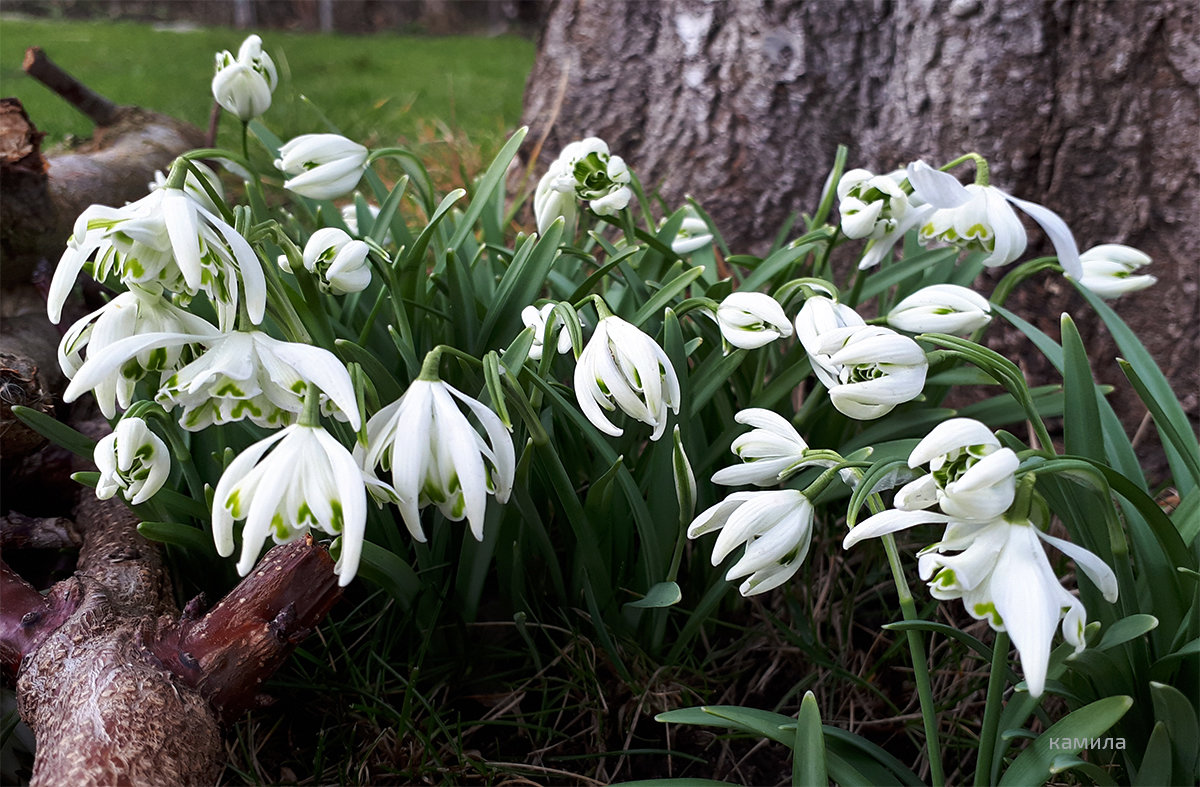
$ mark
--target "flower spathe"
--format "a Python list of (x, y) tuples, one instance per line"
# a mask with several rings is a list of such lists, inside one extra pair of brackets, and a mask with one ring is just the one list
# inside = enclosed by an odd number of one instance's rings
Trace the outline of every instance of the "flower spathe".
[(1019, 199), (995, 187), (972, 184), (964, 186), (950, 174), (936, 170), (918, 160), (907, 167), (907, 175), (916, 195), (934, 210), (923, 214), (919, 237), (922, 243), (944, 242), (970, 250), (989, 253), (982, 263), (986, 266), (1000, 266), (1014, 261), (1024, 252), (1027, 242), (1026, 233), (1012, 206), (1018, 207), (1037, 222), (1051, 240), (1060, 263), (1067, 274), (1078, 280), (1082, 275), (1080, 256), (1073, 235), (1064, 221), (1056, 213), (1038, 204)]
[(918, 344), (911, 339), (882, 326), (849, 326), (830, 331), (822, 336), (818, 354), (835, 372), (835, 384), (827, 388), (831, 402), (838, 411), (856, 420), (869, 420), (883, 416), (900, 404), (915, 399), (923, 390), (929, 362)]
[(934, 332), (959, 335), (968, 334), (988, 324), (992, 320), (990, 304), (985, 298), (969, 288), (951, 284), (936, 284), (922, 288), (903, 299), (893, 307), (887, 316), (887, 324), (893, 328), (912, 333)]
[(1135, 275), (1137, 270), (1151, 263), (1151, 258), (1140, 250), (1120, 244), (1102, 244), (1086, 251), (1081, 255), (1082, 275), (1078, 280), (1081, 285), (1103, 298), (1109, 299), (1150, 287), (1157, 281), (1156, 277), (1147, 274)]
[(723, 337), (729, 344), (742, 349), (755, 349), (782, 337), (789, 337), (792, 333), (792, 326), (779, 303), (769, 295), (760, 292), (738, 291), (731, 294), (721, 301), (716, 312), (716, 318)]
[(134, 417), (120, 420), (114, 430), (97, 441), (93, 453), (93, 459), (99, 471), (99, 477), (95, 490), (97, 498), (104, 500), (109, 499), (119, 491), (126, 500), (134, 505), (147, 501), (161, 489), (169, 476), (171, 465), (170, 454), (164, 441), (151, 431), (143, 419)]
[[(434, 503), (446, 518), (456, 522), (466, 518), (474, 538), (482, 542), (487, 493), (493, 494), (498, 502), (507, 502), (515, 476), (515, 452), (511, 437), (499, 417), (486, 406), (440, 380), (416, 379), (400, 399), (379, 410), (367, 423), (367, 445), (355, 447), (355, 459), (371, 479), (372, 492), (396, 502), (411, 536), (424, 543), (426, 538), (420, 522), (420, 509)], [(482, 436), (454, 401), (459, 400), (483, 427)], [(376, 480), (373, 472), (377, 466), (387, 475), (384, 480)]]
[(678, 414), (680, 405), (680, 388), (677, 374), (663, 349), (637, 327), (618, 317), (610, 315), (600, 320), (593, 335), (580, 354), (574, 373), (574, 386), (577, 400), (584, 415), (601, 431), (612, 436), (620, 436), (624, 431), (610, 422), (604, 413), (619, 409), (627, 415), (652, 427), (651, 440), (659, 440), (666, 428), (669, 408)]
[(303, 251), (303, 264), (305, 269), (317, 277), (320, 289), (338, 295), (360, 292), (370, 284), (371, 270), (367, 259), (371, 248), (363, 241), (354, 239), (345, 231), (331, 227), (323, 227), (311, 235)]
[(369, 152), (367, 148), (339, 134), (303, 134), (286, 143), (279, 151), (280, 157), (274, 162), (275, 167), (289, 176), (283, 185), (287, 189), (306, 197), (318, 200), (331, 199), (345, 195), (354, 189), (365, 171)]
[(747, 597), (768, 591), (784, 583), (798, 571), (809, 550), (813, 528), (814, 510), (811, 503), (801, 492), (794, 490), (735, 493), (703, 512), (692, 522), (687, 531), (688, 538), (693, 539), (714, 531), (720, 531), (711, 556), (712, 565), (718, 565), (739, 545), (745, 544), (745, 553), (726, 573), (727, 581), (747, 577), (739, 588), (740, 594)]
[(271, 105), (272, 94), (278, 83), (277, 71), (272, 59), (262, 49), (262, 42), (259, 36), (251, 35), (244, 40), (240, 47), (236, 59), (228, 50), (217, 53), (211, 88), (214, 99), (226, 110), (245, 122), (263, 115)]
[(243, 577), (251, 571), (268, 536), (278, 543), (290, 542), (314, 529), (340, 538), (340, 554), (334, 568), (341, 586), (347, 585), (357, 573), (365, 533), (366, 491), (361, 471), (348, 450), (321, 427), (293, 424), (243, 450), (226, 468), (215, 489), (212, 508), (213, 536), (218, 553), (225, 558), (234, 553), (233, 527), (236, 520), (246, 520), (242, 535), (242, 551), (236, 568)]

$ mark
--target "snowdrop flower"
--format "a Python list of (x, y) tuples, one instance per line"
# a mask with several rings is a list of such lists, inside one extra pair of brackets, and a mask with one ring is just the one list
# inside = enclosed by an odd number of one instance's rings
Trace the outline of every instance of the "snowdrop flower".
[(866, 325), (864, 321), (851, 307), (838, 303), (830, 297), (817, 295), (807, 299), (794, 320), (797, 338), (805, 349), (815, 373), (827, 389), (839, 384), (837, 368), (830, 361), (830, 355), (821, 353), (821, 347), (825, 336), (832, 331), (846, 327)]
[(134, 417), (120, 420), (114, 430), (100, 439), (95, 445), (93, 459), (100, 473), (95, 491), (98, 498), (104, 500), (112, 498), (119, 489), (126, 500), (135, 506), (149, 499), (163, 486), (169, 475), (171, 464), (169, 452), (164, 441), (150, 430), (143, 419)]
[(263, 52), (261, 38), (252, 34), (241, 44), (236, 59), (228, 50), (216, 54), (216, 68), (211, 87), (214, 99), (226, 110), (245, 122), (264, 114), (270, 106), (273, 92), (277, 85), (278, 80), (276, 68), (270, 56)]
[(784, 583), (798, 571), (809, 550), (813, 528), (814, 510), (810, 502), (801, 492), (793, 490), (776, 491), (735, 493), (700, 514), (689, 526), (686, 534), (690, 540), (720, 529), (711, 558), (712, 565), (718, 565), (738, 546), (746, 544), (744, 555), (727, 571), (726, 580), (747, 577), (738, 590), (745, 597), (763, 593)]
[(361, 422), (356, 397), (347, 370), (331, 352), (318, 347), (276, 340), (264, 333), (239, 331), (222, 334), (155, 333), (138, 335), (115, 342), (101, 354), (93, 355), (79, 368), (63, 396), (68, 403), (122, 371), (123, 366), (141, 353), (198, 342), (208, 348), (194, 360), (164, 378), (155, 399), (166, 408), (181, 407), (180, 425), (196, 432), (211, 425), (248, 419), (262, 427), (289, 425), (302, 410), (306, 384), (312, 382), (335, 405), (356, 430)]
[(217, 307), (223, 324), (236, 315), (240, 289), (245, 295), (247, 312), (255, 325), (264, 318), (266, 299), (265, 277), (253, 248), (236, 230), (183, 189), (166, 186), (135, 202), (118, 209), (94, 204), (84, 211), (76, 221), (74, 232), (53, 276), (48, 297), (48, 313), (52, 322), (58, 322), (63, 304), (86, 262), (92, 260), (92, 274), (99, 282), (115, 274), (127, 285), (156, 286), (191, 296), (204, 291)]
[(931, 472), (907, 484), (896, 493), (894, 504), (899, 510), (918, 511), (937, 504), (946, 515), (957, 519), (971, 521), (988, 521), (1004, 514), (1012, 504), (1015, 496), (1015, 473), (1020, 462), (1013, 450), (1003, 447), (986, 425), (969, 418), (953, 418), (938, 424), (915, 447), (908, 460), (909, 467), (915, 468), (928, 464)]
[(592, 211), (601, 216), (613, 215), (626, 207), (633, 195), (628, 185), (632, 180), (627, 166), (621, 157), (611, 155), (605, 142), (594, 136), (568, 144), (540, 180), (534, 195), (534, 211), (539, 233), (544, 234), (557, 218), (563, 217), (565, 221), (564, 236), (573, 235), (576, 212), (576, 199), (587, 200)]
[(236, 568), (243, 577), (252, 570), (268, 534), (279, 544), (290, 542), (314, 529), (340, 538), (340, 555), (334, 567), (341, 587), (347, 585), (357, 573), (365, 533), (366, 495), (363, 477), (350, 452), (320, 426), (294, 424), (248, 447), (231, 462), (218, 481), (212, 504), (213, 536), (218, 553), (225, 558), (234, 552), (233, 528), (235, 520), (246, 520), (242, 535), (242, 552)]
[[(423, 370), (422, 376), (412, 383), (401, 398), (380, 410), (368, 421), (366, 446), (355, 446), (355, 460), (368, 476), (372, 491), (397, 503), (410, 534), (418, 541), (426, 541), (418, 510), (432, 503), (451, 521), (466, 519), (474, 537), (482, 542), (487, 493), (493, 494), (498, 502), (507, 502), (515, 475), (515, 453), (511, 438), (499, 417), (488, 407), (435, 377), (429, 380)], [(482, 426), (486, 439), (474, 428), (455, 400), (461, 402)], [(390, 483), (376, 480), (373, 474), (377, 466), (390, 475)]]
[(554, 318), (554, 324), (549, 326), (547, 324), (557, 303), (548, 303), (539, 308), (533, 305), (527, 306), (521, 311), (521, 318), (525, 326), (533, 329), (533, 342), (530, 348), (529, 357), (534, 360), (540, 360), (543, 355), (544, 341), (549, 338), (555, 327), (560, 327), (556, 344), (557, 353), (562, 354), (568, 352), (572, 347), (570, 334), (566, 327), (559, 318)]
[[(220, 208), (213, 201), (204, 184), (210, 188), (220, 197), (224, 200), (224, 189), (218, 177), (214, 171), (202, 162), (193, 160), (190, 164), (184, 180), (183, 190), (208, 211), (215, 214), (220, 212)], [(150, 191), (167, 187), (167, 174), (160, 170), (155, 172), (154, 180), (147, 184)], [(199, 176), (190, 167), (194, 167), (200, 172)]]
[[(188, 334), (203, 337), (216, 337), (220, 332), (203, 319), (184, 310), (162, 297), (160, 288), (143, 289), (134, 285), (127, 292), (119, 294), (101, 308), (79, 320), (68, 329), (59, 345), (58, 356), (60, 366), (68, 378), (74, 378), (84, 364), (84, 350), (88, 359), (103, 357), (114, 344), (124, 339), (152, 333)], [(92, 389), (102, 413), (108, 418), (114, 417), (118, 404), (123, 410), (132, 404), (136, 383), (150, 374), (173, 370), (180, 364), (186, 342), (142, 350), (126, 360), (110, 374), (97, 382)]]
[(1012, 206), (1018, 207), (1036, 221), (1051, 239), (1060, 263), (1067, 274), (1077, 279), (1082, 277), (1079, 253), (1073, 236), (1064, 221), (1057, 214), (1041, 205), (1016, 198), (995, 187), (975, 184), (964, 186), (952, 175), (934, 169), (919, 161), (908, 165), (908, 178), (919, 198), (936, 209), (923, 218), (919, 234), (921, 242), (927, 245), (936, 241), (952, 244), (969, 250), (987, 252), (988, 256), (982, 263), (987, 266), (1000, 266), (1014, 261), (1024, 252), (1027, 242), (1026, 233)]
[(1113, 571), (1093, 553), (1069, 542), (1046, 535), (1026, 519), (1012, 523), (1002, 518), (979, 522), (964, 522), (930, 512), (885, 511), (858, 524), (844, 539), (843, 546), (847, 549), (860, 541), (927, 522), (940, 522), (947, 525), (942, 540), (919, 552), (918, 569), (934, 597), (943, 600), (961, 599), (969, 615), (987, 621), (994, 630), (1008, 632), (1019, 654), (1030, 694), (1037, 698), (1044, 690), (1052, 637), (1061, 618), (1064, 639), (1074, 646), (1077, 653), (1083, 650), (1086, 612), (1081, 602), (1061, 586), (1039, 541), (1052, 545), (1075, 561), (1110, 603), (1117, 600), (1118, 586)]
[(700, 218), (695, 209), (689, 205), (684, 210), (685, 214), (675, 238), (671, 243), (672, 251), (681, 257), (705, 247), (712, 243), (714, 237), (706, 222)]
[(630, 417), (654, 427), (650, 440), (658, 440), (666, 429), (668, 407), (677, 414), (680, 406), (680, 390), (678, 378), (665, 352), (648, 336), (633, 325), (618, 317), (610, 315), (601, 319), (591, 339), (584, 348), (578, 360), (574, 375), (574, 386), (578, 403), (585, 416), (601, 431), (612, 436), (620, 436), (624, 431), (610, 422), (604, 413), (618, 408)]
[(991, 320), (990, 303), (976, 292), (968, 288), (951, 284), (935, 284), (918, 290), (896, 304), (887, 315), (887, 322), (893, 328), (913, 333), (935, 332), (948, 334), (965, 335), (988, 324)]
[(818, 353), (835, 370), (836, 384), (828, 388), (831, 402), (838, 411), (856, 420), (869, 420), (883, 416), (899, 404), (915, 399), (923, 391), (928, 365), (927, 357), (915, 341), (882, 326), (851, 326), (831, 331), (822, 336)]
[(854, 169), (845, 173), (838, 182), (837, 189), (842, 232), (850, 239), (878, 239), (890, 232), (894, 232), (907, 211), (909, 200), (896, 178), (891, 175), (875, 175), (866, 169)]
[(365, 171), (369, 150), (363, 146), (338, 134), (309, 134), (296, 137), (280, 148), (280, 158), (274, 162), (275, 167), (291, 177), (283, 183), (284, 187), (302, 196), (318, 200), (330, 199), (342, 196), (355, 188)]
[(731, 450), (744, 463), (719, 470), (712, 477), (712, 483), (731, 486), (750, 484), (765, 487), (777, 484), (787, 472), (800, 467), (818, 463), (804, 458), (809, 446), (787, 420), (772, 411), (760, 408), (749, 408), (735, 414), (735, 421), (755, 428), (739, 436), (731, 443)]
[(765, 345), (778, 338), (791, 336), (792, 327), (779, 303), (769, 295), (757, 292), (740, 291), (732, 293), (721, 302), (716, 312), (716, 318), (725, 341), (734, 346), (744, 349), (754, 349)]
[(1104, 244), (1090, 249), (1081, 255), (1082, 275), (1078, 280), (1080, 284), (1103, 298), (1116, 298), (1123, 294), (1148, 288), (1158, 280), (1152, 275), (1133, 275), (1139, 268), (1150, 264), (1151, 258), (1139, 250), (1120, 244)]
[(323, 227), (311, 235), (303, 251), (303, 262), (305, 269), (317, 277), (321, 290), (338, 295), (359, 292), (367, 287), (371, 279), (371, 270), (367, 259), (370, 249), (364, 241), (352, 239), (345, 231), (331, 227)]

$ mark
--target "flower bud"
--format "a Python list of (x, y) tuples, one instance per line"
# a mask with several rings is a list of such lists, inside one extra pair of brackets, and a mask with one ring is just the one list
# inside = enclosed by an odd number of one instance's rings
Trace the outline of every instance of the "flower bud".
[(845, 173), (839, 181), (837, 188), (842, 232), (851, 239), (871, 238), (877, 239), (894, 230), (907, 211), (909, 203), (908, 197), (893, 177), (886, 175), (877, 176), (865, 169), (854, 169)]
[(150, 430), (142, 418), (131, 417), (122, 419), (113, 431), (98, 441), (94, 449), (93, 459), (101, 474), (95, 490), (98, 498), (104, 500), (111, 498), (119, 490), (127, 501), (135, 505), (146, 501), (161, 489), (169, 475), (171, 464), (169, 452), (164, 441)]
[(744, 349), (754, 349), (765, 345), (778, 338), (791, 336), (792, 327), (779, 303), (769, 295), (757, 292), (738, 291), (731, 294), (722, 301), (717, 310), (716, 316), (723, 338), (732, 345)]
[(900, 301), (888, 314), (887, 321), (892, 328), (913, 333), (934, 332), (959, 335), (967, 334), (989, 323), (991, 319), (989, 302), (976, 292), (965, 287), (949, 284), (936, 284), (921, 289)]
[(1153, 275), (1131, 275), (1139, 268), (1150, 264), (1151, 258), (1139, 250), (1120, 244), (1104, 244), (1088, 250), (1079, 257), (1084, 271), (1079, 283), (1104, 299), (1115, 298), (1121, 295), (1150, 287), (1158, 280)]
[(211, 86), (214, 99), (226, 110), (245, 122), (262, 115), (270, 106), (273, 92), (278, 82), (275, 66), (271, 58), (262, 51), (261, 40), (258, 35), (250, 35), (242, 44), (236, 58), (227, 50), (216, 54), (216, 70)]
[(336, 228), (326, 227), (315, 231), (304, 248), (303, 259), (304, 267), (318, 277), (321, 289), (338, 295), (362, 291), (371, 281), (371, 272), (367, 259), (370, 249), (364, 241), (352, 239), (346, 232)]
[(320, 200), (340, 197), (354, 189), (366, 168), (368, 148), (337, 134), (308, 134), (294, 138), (280, 149), (280, 159), (275, 160), (275, 167), (291, 177), (284, 183), (284, 187), (303, 196)]

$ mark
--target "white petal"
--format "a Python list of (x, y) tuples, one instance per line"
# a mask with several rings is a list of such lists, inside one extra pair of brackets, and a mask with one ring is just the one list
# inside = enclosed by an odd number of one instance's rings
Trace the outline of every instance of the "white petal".
[(917, 195), (928, 204), (940, 209), (958, 207), (969, 201), (972, 195), (955, 177), (946, 172), (934, 169), (922, 161), (914, 161), (907, 166), (907, 176)]
[(848, 549), (864, 539), (877, 537), (927, 523), (944, 523), (950, 521), (950, 517), (938, 513), (925, 511), (907, 511), (891, 509), (872, 516), (852, 528), (843, 540), (843, 548)]
[(1005, 194), (1006, 198), (1032, 217), (1043, 229), (1054, 245), (1056, 255), (1066, 274), (1077, 279), (1083, 275), (1079, 252), (1074, 237), (1065, 221), (1053, 211), (1041, 205), (1027, 201)]
[(1118, 597), (1118, 582), (1112, 569), (1099, 557), (1085, 548), (1065, 540), (1050, 536), (1035, 528), (1035, 532), (1040, 539), (1052, 545), (1072, 559), (1097, 587), (1107, 602), (1114, 603)]
[(937, 457), (968, 446), (981, 445), (1000, 446), (999, 441), (987, 426), (976, 420), (967, 418), (951, 418), (937, 425), (918, 444), (913, 450), (908, 460), (909, 467), (914, 468), (927, 463)]

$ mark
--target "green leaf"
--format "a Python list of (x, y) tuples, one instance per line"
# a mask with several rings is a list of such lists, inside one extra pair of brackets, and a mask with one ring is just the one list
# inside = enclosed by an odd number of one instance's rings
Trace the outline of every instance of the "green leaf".
[(1135, 787), (1158, 787), (1171, 784), (1172, 764), (1171, 741), (1166, 727), (1161, 720), (1155, 724), (1145, 749), (1141, 764), (1131, 783)]
[(682, 273), (663, 287), (643, 304), (634, 315), (630, 322), (639, 328), (646, 320), (662, 311), (675, 297), (683, 292), (696, 279), (704, 273), (704, 267), (694, 267)]
[(767, 738), (791, 747), (795, 738), (790, 728), (794, 726), (795, 720), (790, 717), (767, 711), (737, 706), (700, 706), (692, 708), (669, 711), (656, 715), (655, 719), (660, 722), (704, 726), (714, 726), (725, 727)]
[(514, 157), (528, 131), (528, 127), (522, 127), (513, 134), (490, 165), (480, 181), (473, 197), (449, 244), (450, 248), (458, 249), (469, 234), (473, 232), (475, 223), (487, 203), (491, 199), (492, 193), (503, 181), (509, 165)]
[[(521, 324), (520, 312), (525, 307), (534, 303), (558, 255), (558, 247), (564, 226), (562, 220), (556, 220), (547, 231), (544, 237), (537, 239), (531, 237), (524, 242), (498, 284), (496, 292), (480, 330), (476, 346), (481, 349), (501, 343), (519, 331)], [(554, 352), (554, 343), (550, 342), (546, 352)]]
[(1171, 518), (1186, 545), (1191, 546), (1200, 534), (1200, 488), (1197, 488), (1182, 498), (1176, 510), (1171, 514)]
[(682, 778), (665, 778), (616, 783), (615, 787), (726, 787), (733, 783), (707, 779)]
[(1188, 778), (1195, 778), (1198, 765), (1200, 765), (1200, 724), (1197, 717), (1197, 711), (1192, 701), (1175, 687), (1158, 682), (1150, 681), (1150, 691), (1156, 719), (1165, 725), (1178, 760)]
[(1056, 758), (1064, 754), (1078, 754), (1084, 746), (1076, 746), (1077, 742), (1099, 737), (1121, 719), (1133, 704), (1132, 698), (1121, 695), (1101, 699), (1075, 711), (1050, 727), (1036, 739), (1013, 761), (1000, 780), (1000, 785), (1012, 785), (1016, 787), (1044, 783), (1053, 775), (1052, 768)]
[(421, 587), (421, 581), (410, 565), (392, 552), (369, 541), (364, 541), (359, 568), (358, 575), (388, 592), (405, 609), (410, 608)]
[(1100, 641), (1094, 649), (1098, 651), (1103, 651), (1140, 637), (1158, 626), (1159, 620), (1150, 614), (1140, 614), (1131, 615), (1115, 622), (1104, 633)]
[[(1166, 411), (1162, 402), (1155, 398), (1149, 387), (1130, 363), (1122, 359), (1118, 359), (1118, 364), (1148, 409), (1165, 443), (1173, 447), (1178, 453), (1181, 462), (1191, 476), (1193, 484), (1200, 488), (1200, 451), (1189, 424), (1185, 432), (1180, 432)], [(1176, 483), (1183, 483), (1179, 478)]]
[(176, 545), (191, 550), (204, 553), (214, 553), (216, 549), (211, 535), (203, 530), (193, 526), (171, 522), (155, 522), (147, 521), (138, 524), (137, 529), (141, 535), (149, 540)]
[(668, 581), (658, 583), (651, 587), (644, 597), (638, 600), (627, 603), (623, 606), (638, 608), (662, 608), (676, 605), (682, 598), (682, 593), (677, 583)]
[(1097, 764), (1088, 762), (1074, 755), (1059, 755), (1051, 765), (1051, 771), (1055, 776), (1070, 771), (1074, 771), (1084, 776), (1096, 785), (1113, 786), (1118, 784), (1106, 770)]
[(78, 431), (46, 414), (34, 409), (14, 404), (11, 409), (12, 414), (29, 427), (56, 444), (84, 458), (91, 460), (94, 452), (95, 442)]
[[(411, 249), (404, 254), (402, 266), (406, 268), (410, 267), (417, 268), (421, 265), (427, 248), (438, 226), (448, 213), (455, 203), (465, 195), (466, 191), (460, 188), (452, 191), (443, 199), (431, 216), (428, 223), (418, 236)], [(457, 248), (457, 244), (452, 244), (449, 248)]]
[(337, 339), (334, 346), (345, 361), (359, 364), (370, 379), (383, 404), (391, 403), (401, 397), (404, 389), (383, 363), (378, 358), (376, 354), (371, 352), (358, 344), (346, 339)]
[[(389, 193), (387, 198), (380, 207), (379, 213), (374, 217), (371, 225), (370, 238), (377, 244), (382, 244), (389, 231), (391, 223), (397, 212), (401, 200), (410, 178), (406, 175), (400, 178)], [(360, 220), (359, 225), (360, 231), (368, 225)]]
[(898, 621), (881, 626), (886, 630), (904, 631), (914, 630), (940, 633), (963, 644), (976, 653), (983, 660), (990, 663), (993, 655), (993, 649), (977, 638), (958, 629), (943, 623), (924, 620), (912, 620), (908, 621)]
[(796, 726), (795, 741), (793, 747), (793, 785), (808, 787), (825, 787), (828, 783), (825, 758), (825, 744), (820, 715), (815, 696), (809, 690), (802, 701)]
[(910, 469), (906, 459), (875, 463), (867, 471), (853, 492), (846, 512), (847, 526), (852, 528), (857, 523), (858, 513), (866, 503), (868, 497), (881, 491), (899, 486), (915, 478), (919, 473)]
[(1105, 457), (1099, 413), (1096, 399), (1095, 386), (1086, 352), (1081, 338), (1071, 318), (1065, 313), (1060, 317), (1064, 357), (1064, 435), (1066, 452), (1102, 461)]

